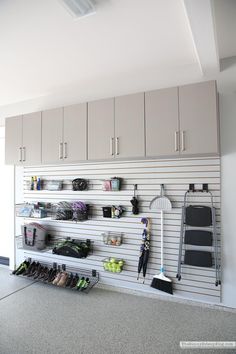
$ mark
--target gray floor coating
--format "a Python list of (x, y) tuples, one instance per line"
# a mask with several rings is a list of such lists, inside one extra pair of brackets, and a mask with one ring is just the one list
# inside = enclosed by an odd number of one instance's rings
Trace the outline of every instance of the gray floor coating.
[(88, 295), (78, 294), (69, 290), (56, 288), (39, 283), (35, 283), (24, 289), (27, 280), (9, 276), (9, 272), (0, 268), (1, 293), (5, 294), (7, 290), (18, 290), (21, 285), (23, 289), (4, 298), (0, 302), (0, 354), (42, 354), (46, 353), (53, 354), (136, 354), (205, 353), (236, 353), (231, 350), (194, 350), (190, 351), (179, 349), (179, 340), (201, 340), (205, 341), (226, 340), (236, 340), (236, 313), (234, 313), (154, 299), (102, 290), (94, 288)]
[(0, 267), (0, 299), (1, 299), (8, 295), (25, 287), (30, 285), (33, 281), (31, 281), (28, 279), (24, 279), (14, 276), (9, 276), (10, 272), (9, 274), (8, 268), (4, 267)]

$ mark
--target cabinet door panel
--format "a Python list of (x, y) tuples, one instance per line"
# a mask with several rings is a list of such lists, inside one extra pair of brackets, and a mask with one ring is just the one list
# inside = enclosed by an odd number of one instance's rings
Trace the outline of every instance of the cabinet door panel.
[(101, 100), (88, 103), (88, 159), (92, 160), (101, 159), (110, 159), (114, 158), (114, 154), (112, 154), (112, 144), (112, 140), (114, 136), (114, 98), (109, 99)]
[(17, 116), (15, 117), (7, 118), (5, 124), (5, 163), (8, 164), (16, 165), (21, 164), (22, 156), (21, 152), (22, 146), (22, 116)]
[(214, 81), (200, 83), (179, 87), (179, 109), (180, 119), (181, 141), (181, 154), (197, 154), (218, 153), (218, 126), (217, 103), (217, 98), (216, 85)]
[(64, 107), (64, 156), (65, 162), (73, 162), (77, 161), (86, 160), (87, 156), (87, 103), (80, 104)]
[(158, 90), (147, 92), (145, 94), (145, 111), (146, 133), (146, 156), (154, 157), (156, 156), (179, 155), (179, 133), (178, 104), (178, 88), (169, 88), (167, 89)]
[(41, 162), (41, 112), (34, 112), (36, 113), (26, 114), (28, 115), (23, 115), (23, 163), (27, 165), (32, 164), (40, 164)]
[(145, 157), (144, 134), (144, 93), (137, 93), (139, 94), (128, 95), (115, 98), (115, 136), (118, 141), (116, 145), (116, 157), (124, 158), (135, 157)]
[(63, 138), (62, 134), (63, 130), (63, 108), (59, 108), (55, 109), (49, 110), (42, 112), (42, 163), (57, 163), (63, 161)]

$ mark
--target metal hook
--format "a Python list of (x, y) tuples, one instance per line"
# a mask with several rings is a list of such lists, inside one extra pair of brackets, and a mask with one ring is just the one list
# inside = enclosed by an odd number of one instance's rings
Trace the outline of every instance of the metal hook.
[(164, 194), (164, 184), (161, 184), (160, 187), (161, 191), (160, 189), (160, 194), (162, 198)]
[(135, 196), (135, 192), (137, 189), (137, 184), (135, 184), (133, 185), (134, 189), (134, 198)]

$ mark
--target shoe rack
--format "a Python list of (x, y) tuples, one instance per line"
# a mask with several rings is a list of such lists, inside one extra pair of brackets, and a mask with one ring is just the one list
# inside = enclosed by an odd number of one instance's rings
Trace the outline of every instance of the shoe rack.
[(23, 263), (27, 263), (29, 265), (23, 269), (25, 271), (13, 271), (13, 275), (22, 277), (30, 280), (36, 282), (40, 282), (46, 285), (53, 286), (58, 288), (62, 288), (75, 291), (79, 293), (83, 293), (88, 294), (91, 289), (98, 283), (99, 279), (99, 273), (95, 270), (91, 270), (68, 266), (64, 264), (60, 264), (55, 262), (51, 263), (30, 258), (26, 258)]

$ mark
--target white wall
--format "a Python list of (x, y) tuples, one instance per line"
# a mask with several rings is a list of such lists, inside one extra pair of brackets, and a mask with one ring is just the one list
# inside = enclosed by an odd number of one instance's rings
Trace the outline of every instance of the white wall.
[(12, 257), (14, 250), (14, 166), (5, 166), (5, 128), (0, 126), (0, 218), (1, 222), (0, 243), (0, 256), (13, 258)]
[(232, 307), (236, 307), (236, 93), (228, 95), (221, 95), (220, 98), (221, 133), (222, 168), (222, 231), (223, 265), (223, 275), (222, 298), (223, 304)]

